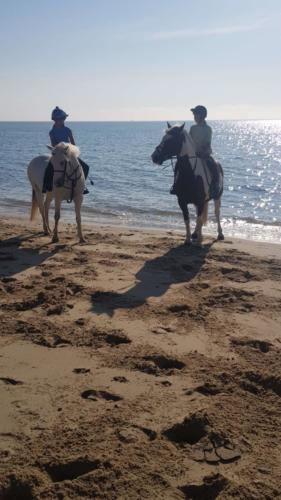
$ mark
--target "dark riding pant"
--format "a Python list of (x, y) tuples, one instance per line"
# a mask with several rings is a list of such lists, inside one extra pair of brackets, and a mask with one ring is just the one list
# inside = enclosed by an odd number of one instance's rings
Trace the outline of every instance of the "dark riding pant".
[(216, 161), (214, 159), (212, 156), (208, 156), (207, 158), (204, 158), (206, 162), (208, 168), (211, 174), (212, 183), (216, 184), (217, 183), (219, 182), (219, 174)]

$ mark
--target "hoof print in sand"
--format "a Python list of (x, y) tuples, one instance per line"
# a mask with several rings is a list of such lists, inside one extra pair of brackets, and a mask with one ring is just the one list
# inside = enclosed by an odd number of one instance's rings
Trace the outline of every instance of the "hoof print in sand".
[(214, 474), (203, 478), (203, 482), (200, 484), (192, 484), (180, 487), (179, 488), (184, 494), (186, 499), (195, 500), (213, 500), (217, 498), (223, 491), (227, 487), (228, 483), (227, 479), (220, 474)]
[[(25, 311), (36, 308), (37, 307), (44, 304), (46, 300), (46, 296), (43, 292), (39, 292), (36, 298), (16, 303), (10, 306), (8, 306), (8, 308), (12, 307), (14, 309), (18, 311)], [(32, 285), (32, 289), (33, 287), (35, 285)]]
[(168, 311), (174, 313), (180, 313), (189, 312), (191, 311), (191, 307), (187, 304), (174, 304), (168, 307)]
[(217, 385), (207, 382), (195, 388), (195, 391), (206, 396), (211, 396), (216, 395), (220, 393), (222, 389)]
[(29, 484), (28, 480), (21, 478), (17, 477), (14, 473), (8, 476), (9, 484), (5, 487), (0, 489), (0, 498), (4, 500), (36, 500), (33, 490), (32, 484)]
[(20, 381), (7, 377), (0, 377), (0, 381), (4, 382), (7, 385), (22, 385), (23, 383), (24, 382)]
[(73, 369), (73, 372), (76, 374), (86, 374), (91, 372), (92, 371), (88, 368), (77, 368)]
[(47, 312), (47, 316), (54, 315), (61, 315), (64, 311), (64, 306), (62, 305), (56, 305), (48, 308)]
[(152, 355), (143, 357), (143, 362), (137, 364), (137, 368), (141, 371), (150, 374), (156, 375), (160, 375), (164, 373), (167, 375), (173, 374), (175, 370), (181, 370), (185, 367), (184, 363), (174, 358), (172, 358), (162, 355)]
[(81, 476), (83, 476), (97, 469), (106, 464), (102, 464), (98, 459), (93, 461), (86, 459), (77, 459), (77, 460), (59, 464), (49, 464), (45, 466), (45, 469), (48, 474), (53, 482), (61, 482), (67, 480), (74, 480)]
[(119, 345), (132, 343), (131, 342), (131, 341), (125, 334), (122, 330), (115, 330), (107, 332), (99, 331), (95, 331), (95, 329), (92, 333), (92, 337), (91, 344), (99, 348), (103, 347), (107, 345), (113, 347), (118, 347)]
[(248, 271), (244, 271), (237, 268), (222, 268), (220, 272), (230, 280), (234, 282), (241, 283), (246, 283), (252, 280), (256, 279), (255, 276)]
[(126, 443), (130, 443), (138, 441), (142, 441), (148, 438), (150, 442), (151, 441), (155, 440), (157, 436), (156, 432), (150, 429), (141, 426), (135, 425), (133, 425), (133, 426), (119, 430), (117, 434), (119, 439), (124, 442)]
[(262, 389), (266, 391), (270, 391), (274, 393), (281, 398), (281, 377), (275, 375), (265, 374), (252, 372), (248, 372), (244, 375), (246, 376), (246, 380), (242, 380), (242, 384), (249, 392), (253, 392), (254, 394), (258, 394), (260, 389)]
[(89, 399), (95, 401), (101, 400), (110, 401), (115, 401), (113, 402), (121, 401), (123, 398), (120, 396), (102, 390), (100, 391), (90, 389), (90, 390), (83, 391), (80, 396), (85, 399)]
[(184, 419), (183, 422), (178, 423), (163, 432), (163, 435), (176, 445), (183, 447), (190, 445), (195, 447), (191, 451), (191, 457), (194, 461), (203, 462), (213, 465), (220, 463), (228, 463), (233, 462), (241, 458), (240, 452), (231, 444), (229, 440), (211, 431), (209, 420), (206, 414), (198, 412)]
[(121, 332), (116, 332), (112, 333), (109, 333), (105, 334), (105, 339), (106, 343), (112, 346), (117, 346), (121, 344), (126, 344), (131, 343), (131, 341), (126, 335)]
[(164, 431), (163, 434), (166, 437), (171, 441), (177, 444), (183, 445), (188, 444), (193, 445), (200, 441), (203, 437), (207, 436), (209, 423), (207, 414), (196, 413), (186, 418), (181, 423), (177, 423), (170, 428)]
[(231, 340), (231, 344), (235, 347), (249, 347), (260, 351), (263, 353), (268, 353), (272, 346), (272, 344), (271, 343), (267, 341), (263, 341), (255, 339), (251, 339), (246, 337), (247, 338), (232, 338)]
[(128, 381), (128, 379), (126, 377), (122, 376), (114, 376), (112, 380), (116, 382), (123, 383), (127, 383)]
[(50, 348), (58, 348), (67, 347), (71, 345), (72, 345), (71, 342), (66, 339), (63, 338), (59, 335), (53, 335), (51, 336), (47, 335), (46, 337), (36, 340), (35, 344), (36, 342), (40, 345)]

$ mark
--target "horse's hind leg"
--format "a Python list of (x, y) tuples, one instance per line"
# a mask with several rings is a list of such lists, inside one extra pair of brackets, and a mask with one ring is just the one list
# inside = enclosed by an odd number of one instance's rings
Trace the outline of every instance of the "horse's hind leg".
[(178, 199), (178, 203), (180, 208), (181, 208), (185, 224), (186, 228), (186, 234), (185, 245), (190, 245), (191, 243), (190, 223), (189, 218), (189, 213), (187, 203), (183, 200), (179, 198)]
[(220, 221), (220, 214), (221, 202), (221, 198), (214, 200), (215, 214), (216, 220), (217, 222), (218, 240), (224, 240), (224, 237)]
[(52, 200), (53, 194), (52, 196), (52, 192), (47, 192), (44, 204), (44, 212), (45, 220), (47, 228), (48, 233), (50, 236), (51, 232), (49, 224), (49, 210), (50, 204)]
[(82, 196), (77, 199), (77, 198), (74, 199), (75, 209), (76, 214), (77, 230), (78, 235), (80, 243), (84, 243), (86, 241), (83, 236), (82, 230), (81, 219), (81, 209), (83, 198), (83, 196)]
[(43, 195), (39, 188), (36, 185), (34, 189), (35, 191), (36, 197), (40, 213), (42, 218), (43, 226), (43, 230), (45, 235), (48, 235), (48, 228), (46, 222), (44, 210), (44, 200)]

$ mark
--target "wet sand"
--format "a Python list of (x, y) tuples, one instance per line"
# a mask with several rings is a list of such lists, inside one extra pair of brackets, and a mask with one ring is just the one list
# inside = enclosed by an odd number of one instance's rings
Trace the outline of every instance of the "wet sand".
[(181, 246), (182, 236), (169, 232), (155, 232), (99, 227), (88, 228), (85, 232), (88, 244), (78, 245), (73, 225), (61, 227), (61, 242), (55, 245), (40, 233), (40, 227), (18, 220), (7, 223), (2, 219), (0, 223), (0, 398), (0, 499), (76, 499), (80, 498), (135, 499), (215, 499), (246, 499), (281, 498), (281, 343), (280, 322), (281, 300), (281, 246), (235, 240), (217, 242), (207, 237), (202, 248)]

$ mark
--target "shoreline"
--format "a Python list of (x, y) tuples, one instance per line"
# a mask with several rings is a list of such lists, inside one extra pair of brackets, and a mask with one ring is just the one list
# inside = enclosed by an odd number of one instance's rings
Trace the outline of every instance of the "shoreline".
[[(84, 227), (97, 227), (101, 226), (112, 227), (119, 227), (123, 229), (128, 229), (163, 232), (170, 232), (176, 234), (185, 234), (184, 224), (180, 214), (177, 223), (164, 221), (164, 215), (155, 214), (154, 223), (150, 221), (144, 222), (139, 214), (139, 218), (131, 214), (121, 216), (117, 214), (109, 213), (107, 214), (105, 210), (99, 211), (85, 205), (82, 209), (82, 223)], [(277, 224), (248, 222), (239, 220), (230, 222), (222, 218), (222, 224), (225, 237), (229, 239), (248, 241), (270, 244), (281, 244), (281, 226)], [(29, 224), (29, 218), (30, 202), (21, 202), (18, 206), (18, 212), (13, 204), (8, 204), (0, 205), (0, 219), (6, 220), (6, 215), (10, 215), (9, 220), (16, 221), (19, 217), (25, 224)], [(62, 211), (60, 225), (66, 224), (75, 225), (75, 217), (73, 207), (66, 209), (67, 205), (62, 205)], [(212, 215), (207, 226), (203, 228), (203, 234), (207, 237), (216, 237), (216, 224)], [(53, 225), (53, 217), (54, 211), (52, 207), (50, 210), (50, 216), (51, 228)], [(195, 219), (191, 214), (191, 226), (195, 226)], [(40, 218), (38, 214), (36, 219), (32, 224), (40, 223)], [(8, 206), (13, 207), (11, 212), (8, 211)], [(2, 210), (2, 206), (7, 207), (6, 210)]]
[(281, 436), (276, 432), (281, 422), (280, 400), (281, 360), (280, 314), (281, 306), (281, 245), (226, 238), (222, 243), (206, 235), (202, 247), (183, 247), (183, 235), (170, 231), (138, 230), (127, 228), (84, 224), (87, 244), (78, 244), (74, 224), (60, 223), (60, 243), (51, 245), (49, 237), (42, 236), (40, 223), (30, 225), (22, 219), (4, 219), (0, 217), (0, 397), (2, 402), (0, 414), (0, 497), (19, 498), (23, 491), (30, 498), (159, 498), (184, 499), (188, 491), (220, 492), (221, 498), (277, 498), (281, 491), (280, 466)]

